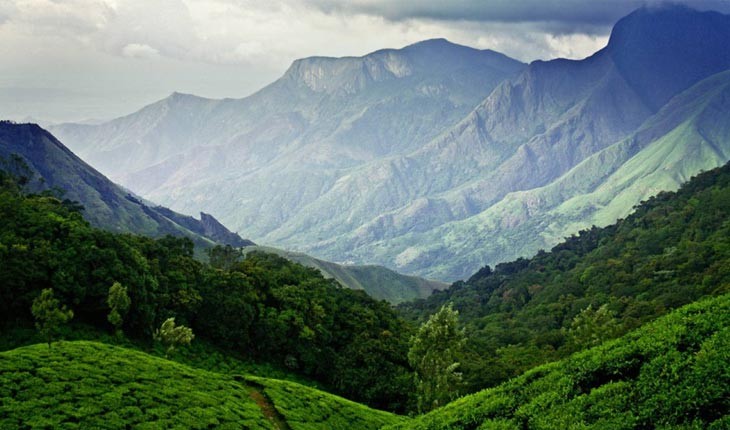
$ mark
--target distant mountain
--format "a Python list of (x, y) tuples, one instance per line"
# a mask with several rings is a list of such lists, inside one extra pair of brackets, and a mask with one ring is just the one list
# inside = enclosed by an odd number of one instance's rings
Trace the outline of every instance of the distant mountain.
[(209, 246), (218, 243), (239, 247), (253, 244), (228, 230), (210, 215), (201, 213), (201, 221), (174, 212), (166, 208), (149, 204), (109, 180), (77, 157), (51, 134), (35, 124), (18, 124), (0, 121), (0, 156), (7, 160), (14, 155), (20, 155), (36, 177), (33, 185), (37, 190), (55, 188), (62, 190), (64, 198), (78, 202), (84, 206), (84, 216), (92, 225), (112, 231), (133, 233), (157, 237), (168, 234), (189, 237), (198, 245)]
[(355, 290), (363, 290), (372, 297), (381, 300), (385, 300), (394, 304), (430, 296), (435, 290), (442, 290), (450, 286), (445, 283), (401, 274), (381, 266), (371, 265), (354, 265), (338, 264), (314, 258), (302, 253), (292, 252), (264, 246), (251, 246), (245, 248), (244, 252), (259, 251), (276, 254), (302, 265), (318, 269), (327, 278), (333, 278), (345, 287)]
[[(592, 222), (606, 224), (627, 213), (641, 199), (664, 188), (672, 188), (691, 175), (727, 162), (724, 99), (712, 95), (713, 85), (723, 86), (721, 73), (730, 67), (730, 16), (714, 12), (700, 12), (681, 6), (641, 8), (616, 23), (606, 48), (583, 60), (536, 61), (526, 67), (491, 51), (479, 51), (436, 40), (356, 58), (331, 59), (313, 58), (297, 61), (281, 79), (247, 99), (213, 101), (178, 94), (126, 117), (96, 126), (63, 125), (54, 128), (93, 163), (135, 191), (182, 211), (207, 210), (259, 242), (297, 250), (329, 260), (374, 263), (421, 276), (449, 280), (467, 276), (481, 266), (529, 255)], [(718, 112), (687, 109), (681, 99), (712, 100)], [(677, 162), (659, 160), (655, 143), (662, 141), (666, 148), (676, 146)], [(690, 122), (700, 111), (705, 119), (680, 133), (680, 117)], [(700, 127), (707, 145), (691, 140), (692, 127)], [(636, 165), (642, 165), (640, 176), (631, 176)], [(716, 75), (702, 87), (694, 87)]]
[(300, 254), (267, 247), (260, 247), (230, 231), (211, 215), (201, 212), (199, 219), (177, 213), (165, 207), (153, 205), (117, 186), (79, 159), (49, 133), (38, 126), (31, 124), (15, 124), (8, 122), (0, 122), (0, 157), (8, 158), (13, 154), (20, 155), (42, 182), (36, 181), (35, 187), (40, 189), (57, 188), (64, 191), (63, 197), (81, 203), (85, 208), (84, 217), (94, 225), (114, 232), (128, 232), (156, 237), (167, 234), (190, 237), (196, 244), (206, 247), (216, 244), (226, 244), (236, 247), (246, 247), (246, 251), (259, 250), (277, 254), (306, 266), (317, 268), (327, 277), (335, 279), (345, 287), (364, 291), (374, 298), (396, 303), (429, 296), (433, 291), (446, 288), (448, 284), (400, 274), (381, 266), (363, 266), (341, 265)]
[[(381, 50), (363, 57), (333, 58), (314, 57), (296, 61), (280, 79), (252, 96), (242, 99), (211, 100), (176, 93), (131, 115), (98, 125), (67, 124), (53, 127), (53, 131), (83, 158), (113, 179), (146, 197), (184, 212), (208, 211), (248, 235), (262, 237), (300, 213), (334, 187), (352, 169), (378, 159), (417, 150), (466, 115), (504, 79), (515, 76), (526, 66), (497, 52), (469, 48), (438, 39), (423, 42), (397, 50)], [(344, 210), (350, 203), (344, 200), (338, 206)]]

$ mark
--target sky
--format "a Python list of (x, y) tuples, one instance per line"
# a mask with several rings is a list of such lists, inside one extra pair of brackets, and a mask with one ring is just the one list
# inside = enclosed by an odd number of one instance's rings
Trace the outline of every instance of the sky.
[[(175, 91), (216, 98), (246, 96), (279, 78), (295, 59), (311, 56), (336, 56), (363, 55), (381, 48), (398, 48), (426, 39), (445, 37), (453, 42), (484, 49), (492, 49), (526, 62), (559, 58), (584, 58), (606, 45), (613, 23), (639, 6), (656, 6), (660, 0), (213, 0), (0, 0), (0, 119), (35, 120), (43, 123), (108, 119), (128, 114)], [(681, 0), (696, 9), (715, 9), (730, 14), (730, 0)]]

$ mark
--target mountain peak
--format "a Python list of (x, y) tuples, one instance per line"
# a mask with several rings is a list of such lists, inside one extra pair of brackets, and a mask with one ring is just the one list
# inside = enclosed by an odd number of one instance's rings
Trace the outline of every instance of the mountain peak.
[(730, 68), (730, 52), (727, 48), (730, 44), (730, 16), (711, 11), (703, 12), (681, 5), (670, 5), (651, 6), (640, 8), (618, 21), (612, 31), (607, 49), (621, 73), (649, 107), (656, 110), (669, 100), (672, 96), (687, 88), (693, 83), (711, 75)]
[(495, 69), (507, 74), (516, 73), (524, 64), (494, 51), (477, 49), (453, 43), (443, 38), (435, 38), (422, 41), (397, 49), (383, 49), (358, 57), (309, 57), (296, 60), (286, 72), (283, 78), (296, 82), (303, 83), (315, 92), (334, 92), (353, 93), (364, 89), (369, 83), (408, 77), (416, 74), (424, 76), (450, 76), (461, 70), (479, 68), (483, 70)]

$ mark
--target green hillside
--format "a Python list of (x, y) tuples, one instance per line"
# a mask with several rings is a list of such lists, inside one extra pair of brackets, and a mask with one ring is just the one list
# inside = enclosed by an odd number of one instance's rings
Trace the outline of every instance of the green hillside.
[(464, 397), (430, 413), (389, 429), (440, 429), (647, 429), (651, 428), (714, 429), (727, 429), (730, 424), (730, 294), (686, 306), (621, 338), (576, 354), (565, 360), (538, 367), (497, 387)]
[[(458, 309), (469, 336), (469, 354), (462, 360), (464, 376), (471, 391), (492, 386), (542, 363), (565, 357), (574, 352), (627, 332), (673, 309), (710, 295), (724, 294), (730, 290), (730, 223), (730, 164), (696, 176), (676, 192), (661, 193), (638, 206), (630, 216), (606, 228), (592, 228), (568, 239), (548, 252), (541, 252), (529, 259), (520, 259), (491, 268), (486, 266), (465, 282), (458, 282), (424, 300), (399, 305), (400, 312), (415, 322), (422, 321), (446, 303), (452, 303)], [(596, 319), (593, 338), (579, 335), (580, 318)]]
[(32, 194), (23, 191), (12, 174), (0, 170), (0, 316), (0, 329), (8, 336), (13, 336), (11, 329), (33, 327), (32, 303), (44, 289), (52, 289), (55, 297), (75, 313), (73, 321), (108, 333), (116, 331), (109, 321), (109, 289), (117, 282), (127, 289), (130, 305), (118, 329), (128, 338), (141, 342), (151, 342), (154, 331), (170, 317), (193, 330), (198, 339), (209, 343), (223, 352), (248, 360), (268, 363), (316, 381), (336, 393), (381, 409), (402, 411), (407, 408), (411, 387), (410, 369), (406, 358), (411, 327), (385, 302), (368, 297), (364, 292), (347, 289), (313, 269), (302, 266), (275, 255), (258, 252), (249, 253), (243, 259), (226, 262), (212, 256), (209, 264), (195, 259), (193, 242), (185, 238), (166, 237), (157, 239), (126, 234), (116, 234), (95, 228), (85, 221), (78, 207), (46, 193)]
[(369, 408), (333, 395), (290, 382), (259, 378), (223, 375), (194, 368), (132, 350), (93, 342), (77, 341), (56, 343), (50, 349), (44, 343), (0, 353), (0, 428), (123, 428), (131, 426), (142, 429), (177, 428), (201, 429), (207, 428), (240, 429), (372, 429), (404, 421), (402, 417)]
[(401, 274), (381, 266), (371, 265), (348, 265), (335, 263), (318, 259), (302, 253), (293, 252), (265, 246), (249, 246), (244, 248), (244, 252), (251, 252), (256, 250), (276, 254), (305, 266), (317, 269), (326, 277), (335, 279), (342, 285), (354, 290), (363, 290), (372, 297), (396, 304), (410, 300), (428, 297), (433, 291), (445, 289), (449, 285), (441, 282)]

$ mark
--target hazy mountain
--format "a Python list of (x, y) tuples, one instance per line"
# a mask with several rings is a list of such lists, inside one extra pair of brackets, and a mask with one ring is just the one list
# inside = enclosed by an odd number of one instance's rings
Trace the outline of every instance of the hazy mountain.
[(228, 230), (210, 215), (201, 213), (201, 220), (179, 214), (163, 207), (151, 205), (115, 184), (77, 157), (52, 135), (35, 124), (16, 124), (9, 122), (0, 122), (0, 157), (9, 160), (14, 155), (20, 156), (35, 175), (31, 186), (37, 190), (55, 188), (62, 190), (63, 198), (78, 202), (84, 206), (83, 215), (92, 225), (116, 232), (126, 232), (158, 237), (168, 234), (190, 237), (196, 244), (207, 246), (217, 243), (239, 246), (254, 245), (251, 241), (245, 240)]
[(137, 197), (113, 183), (74, 155), (49, 133), (36, 125), (0, 122), (0, 156), (7, 160), (14, 154), (21, 155), (37, 177), (32, 186), (39, 189), (56, 188), (64, 191), (63, 198), (80, 202), (84, 207), (84, 217), (94, 225), (114, 232), (128, 232), (152, 236), (169, 234), (191, 237), (198, 245), (227, 244), (237, 247), (246, 247), (246, 251), (261, 250), (278, 254), (290, 260), (318, 269), (327, 277), (334, 278), (344, 286), (352, 289), (363, 290), (373, 297), (395, 303), (418, 298), (426, 298), (433, 290), (446, 288), (448, 284), (400, 274), (381, 266), (370, 265), (366, 266), (340, 265), (301, 254), (265, 247), (260, 247), (230, 231), (211, 215), (201, 212), (199, 219), (177, 213), (165, 207), (153, 205)]
[[(478, 51), (437, 40), (357, 58), (300, 60), (279, 80), (247, 99), (213, 101), (178, 94), (129, 116), (96, 126), (63, 125), (56, 128), (81, 154), (137, 192), (182, 211), (207, 210), (259, 242), (300, 250), (328, 260), (380, 264), (407, 272), (450, 280), (466, 276), (481, 266), (533, 253), (590, 222), (606, 223), (624, 214), (642, 198), (665, 187), (674, 188), (680, 179), (728, 160), (722, 147), (710, 157), (685, 137), (671, 135), (680, 125), (669, 118), (694, 118), (676, 98), (695, 84), (730, 67), (730, 17), (714, 12), (699, 12), (679, 5), (640, 9), (617, 22), (606, 48), (583, 60), (536, 61), (526, 67), (490, 51)], [(679, 147), (683, 162), (631, 161), (648, 158), (659, 140)], [(703, 124), (707, 142), (725, 138), (724, 125), (708, 118)], [(706, 86), (694, 96), (713, 98)], [(634, 176), (634, 162), (646, 170)], [(565, 202), (566, 214), (554, 212)], [(714, 99), (722, 114), (725, 105)]]
[(394, 254), (415, 248), (432, 259), (433, 264), (420, 272), (438, 278), (466, 278), (480, 262), (497, 262), (507, 258), (533, 255), (538, 249), (548, 249), (565, 237), (593, 225), (604, 226), (628, 215), (636, 204), (663, 190), (672, 191), (699, 172), (723, 165), (730, 159), (730, 70), (704, 80), (677, 96), (629, 136), (587, 158), (556, 180), (545, 186), (511, 193), (479, 214), (420, 233), (410, 234), (379, 243), (381, 252)]
[(309, 58), (296, 61), (280, 80), (245, 99), (210, 100), (181, 94), (175, 94), (134, 114), (99, 125), (61, 125), (52, 130), (82, 157), (109, 176), (148, 198), (164, 203), (177, 210), (192, 212), (202, 208), (260, 237), (278, 227), (334, 186), (349, 168), (395, 154), (407, 153), (422, 146), (471, 111), (500, 82), (523, 69), (523, 64), (492, 51), (482, 51), (453, 44), (443, 40), (429, 40), (398, 50), (383, 50), (358, 58)]
[(373, 265), (350, 265), (338, 264), (318, 259), (302, 253), (292, 252), (264, 246), (249, 246), (244, 249), (245, 252), (258, 251), (277, 254), (287, 259), (308, 267), (316, 268), (327, 278), (334, 278), (342, 285), (348, 288), (356, 290), (363, 290), (373, 298), (384, 300), (394, 304), (430, 296), (433, 291), (446, 289), (449, 285), (445, 283), (401, 274), (381, 266)]
[[(575, 221), (594, 222), (590, 214), (576, 214), (552, 225), (553, 234), (545, 238), (544, 226), (534, 221), (523, 231), (514, 230), (523, 215), (513, 212), (515, 193), (550, 185), (586, 159), (626, 138), (656, 113), (655, 106), (698, 80), (730, 67), (730, 55), (719, 47), (730, 42), (730, 18), (716, 13), (701, 13), (678, 6), (659, 9), (641, 9), (616, 24), (607, 48), (582, 61), (559, 60), (532, 63), (519, 78), (501, 85), (459, 124), (416, 152), (372, 163), (342, 180), (328, 195), (308, 207), (306, 213), (261, 239), (265, 241), (286, 243), (325, 257), (361, 261), (388, 262), (399, 270), (442, 279), (454, 279), (468, 275), (484, 263), (492, 263), (536, 252), (541, 247), (547, 247), (586, 224)], [(687, 168), (672, 171), (676, 179), (722, 164), (727, 158), (720, 152), (718, 159), (685, 160)], [(651, 189), (639, 194), (615, 196), (613, 216), (625, 215), (641, 198), (651, 194)], [(587, 169), (574, 182), (597, 185), (592, 170)], [(355, 201), (346, 213), (336, 211), (336, 202)], [(676, 181), (658, 183), (653, 192), (678, 186)], [(650, 74), (624, 70), (627, 63), (640, 70), (652, 70)], [(682, 108), (681, 102), (668, 107), (669, 111)], [(708, 121), (708, 126), (722, 127), (724, 123)], [(601, 225), (616, 219), (602, 216)], [(655, 88), (651, 94), (637, 88)], [(312, 237), (328, 238), (316, 243)], [(655, 68), (658, 62), (669, 68)], [(708, 31), (714, 35), (709, 41), (706, 37)], [(669, 48), (676, 42), (676, 52)]]

